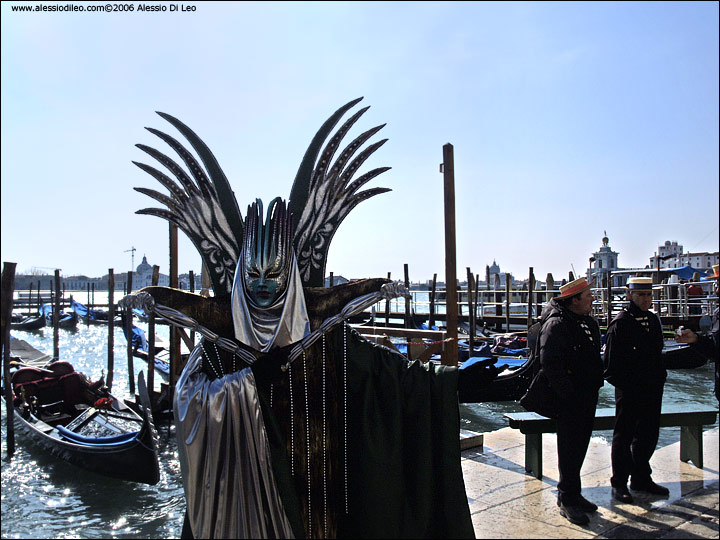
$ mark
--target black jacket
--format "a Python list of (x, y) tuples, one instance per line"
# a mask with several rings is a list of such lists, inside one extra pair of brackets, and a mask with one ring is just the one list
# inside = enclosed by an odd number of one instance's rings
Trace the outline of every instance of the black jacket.
[(552, 388), (558, 396), (561, 404), (579, 404), (588, 403), (594, 400), (598, 390), (603, 384), (603, 365), (600, 353), (601, 338), (598, 324), (593, 317), (576, 315), (553, 298), (547, 305), (541, 317), (542, 327), (538, 343), (541, 365)]
[(641, 392), (645, 389), (654, 389), (663, 384), (668, 374), (662, 363), (663, 336), (661, 323), (657, 315), (653, 312), (641, 310), (631, 301), (611, 322), (608, 329), (604, 360), (605, 366), (605, 377), (609, 383), (624, 390), (634, 390)]

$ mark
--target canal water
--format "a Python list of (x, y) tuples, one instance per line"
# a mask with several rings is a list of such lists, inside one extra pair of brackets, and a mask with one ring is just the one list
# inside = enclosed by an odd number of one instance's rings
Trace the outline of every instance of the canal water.
[[(161, 477), (158, 485), (152, 486), (115, 480), (88, 472), (50, 456), (27, 441), (22, 432), (16, 429), (16, 451), (12, 459), (6, 461), (6, 409), (2, 405), (2, 507), (1, 538), (179, 538), (185, 506), (174, 430), (168, 423), (159, 425)], [(76, 331), (60, 330), (60, 356), (94, 380), (100, 377), (107, 365), (107, 326), (86, 326), (80, 323)], [(671, 371), (665, 388), (664, 405), (717, 406), (712, 390), (712, 366), (708, 364), (698, 369)], [(462, 427), (479, 432), (488, 432), (508, 426), (503, 413), (523, 410), (515, 401), (461, 405)], [(113, 390), (119, 397), (129, 397), (126, 342), (121, 329), (116, 329), (114, 337), (115, 368)], [(43, 352), (53, 354), (53, 329), (46, 328), (35, 332), (12, 331), (13, 336), (26, 341)], [(662, 428), (659, 446), (664, 446), (679, 441), (679, 428)], [(614, 406), (612, 387), (606, 384), (601, 390), (599, 407)], [(148, 368), (144, 362), (136, 358), (134, 364), (136, 374)], [(595, 435), (609, 440), (610, 432), (596, 432)], [(158, 326), (159, 334), (167, 333), (167, 327)], [(156, 386), (161, 381), (156, 371)]]

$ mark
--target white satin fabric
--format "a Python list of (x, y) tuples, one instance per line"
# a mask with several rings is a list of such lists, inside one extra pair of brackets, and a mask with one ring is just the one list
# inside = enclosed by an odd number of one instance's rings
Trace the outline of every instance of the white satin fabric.
[[(233, 285), (231, 299), (231, 307), (236, 339), (255, 350), (267, 353), (272, 347), (283, 347), (300, 340), (310, 332), (310, 328), (302, 285), (295, 255), (293, 253), (286, 289), (272, 305), (266, 308), (257, 307), (247, 299), (244, 283), (244, 264), (238, 263)], [(244, 261), (244, 257), (241, 253), (240, 262)]]
[(275, 484), (271, 463), (270, 450), (253, 373), (249, 367), (211, 381), (202, 371), (202, 349), (199, 344), (193, 351), (176, 385), (174, 410), (181, 469), (190, 525), (195, 538), (293, 538), (293, 533)]

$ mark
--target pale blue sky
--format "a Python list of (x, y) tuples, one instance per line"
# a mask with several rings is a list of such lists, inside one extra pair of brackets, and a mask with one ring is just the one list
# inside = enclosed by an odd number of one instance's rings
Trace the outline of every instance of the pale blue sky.
[[(485, 266), (494, 262), (522, 279), (531, 265), (541, 280), (550, 271), (560, 280), (572, 267), (582, 273), (606, 230), (621, 267), (645, 266), (659, 243), (674, 239), (692, 251), (718, 250), (718, 2), (480, 3), (463, 2), (279, 3), (187, 2), (196, 12), (126, 13), (17, 13), (11, 7), (36, 2), (2, 2), (2, 261), (18, 262), (18, 272), (34, 267), (61, 268), (64, 275), (128, 271), (134, 245), (136, 267), (144, 254), (167, 273), (167, 222), (133, 212), (156, 204), (132, 187), (164, 188), (130, 161), (155, 162), (133, 145), (143, 143), (173, 154), (164, 143), (143, 129), (147, 125), (181, 138), (154, 110), (172, 114), (187, 124), (209, 145), (232, 184), (242, 213), (255, 198), (288, 197), (298, 165), (314, 133), (334, 110), (359, 95), (370, 109), (347, 139), (367, 128), (388, 122), (373, 140), (390, 139), (362, 168), (393, 167), (368, 185), (394, 190), (361, 203), (341, 225), (330, 250), (328, 270), (348, 277), (401, 276), (407, 262), (412, 280), (444, 278), (442, 145), (454, 144), (458, 275), (464, 280), (467, 265), (484, 277)], [(200, 270), (200, 257), (181, 232), (180, 271)]]

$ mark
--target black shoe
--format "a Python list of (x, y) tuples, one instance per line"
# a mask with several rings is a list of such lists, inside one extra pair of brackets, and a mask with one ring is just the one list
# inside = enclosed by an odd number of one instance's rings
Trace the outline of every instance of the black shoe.
[(649, 481), (639, 484), (631, 482), (630, 487), (632, 490), (646, 492), (654, 495), (665, 496), (669, 496), (669, 489), (663, 486), (656, 484), (654, 481), (650, 480)]
[(612, 496), (617, 500), (624, 503), (633, 504), (634, 500), (632, 496), (629, 492), (626, 486), (620, 487), (612, 487)]
[(568, 506), (563, 503), (560, 503), (559, 507), (560, 514), (573, 523), (580, 525), (584, 525), (589, 522), (589, 518), (579, 505)]
[(590, 501), (586, 499), (580, 494), (579, 502), (578, 506), (585, 512), (590, 513), (597, 512), (598, 506)]

